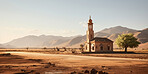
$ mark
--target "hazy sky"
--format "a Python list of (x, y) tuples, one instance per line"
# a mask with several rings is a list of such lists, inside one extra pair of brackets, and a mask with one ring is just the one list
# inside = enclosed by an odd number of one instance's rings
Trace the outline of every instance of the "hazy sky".
[(94, 23), (94, 31), (96, 32), (102, 30), (102, 29), (116, 26), (121, 25), (119, 26), (128, 27), (134, 29), (139, 29), (137, 30), (143, 29), (148, 27), (148, 0), (0, 0), (0, 43), (4, 43), (12, 40), (13, 39), (29, 35), (43, 35), (41, 34), (50, 35), (67, 36), (82, 35), (86, 34), (87, 24), (88, 18), (89, 20), (89, 15), (91, 15)]

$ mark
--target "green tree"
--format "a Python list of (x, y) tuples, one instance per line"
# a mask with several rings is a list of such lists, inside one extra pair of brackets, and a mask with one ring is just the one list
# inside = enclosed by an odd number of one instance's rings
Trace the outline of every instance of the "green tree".
[(127, 48), (130, 47), (130, 48), (139, 47), (137, 46), (141, 43), (136, 40), (138, 39), (134, 37), (132, 33), (130, 33), (126, 34), (118, 35), (118, 36), (115, 42), (118, 46), (125, 49), (125, 52), (127, 52)]

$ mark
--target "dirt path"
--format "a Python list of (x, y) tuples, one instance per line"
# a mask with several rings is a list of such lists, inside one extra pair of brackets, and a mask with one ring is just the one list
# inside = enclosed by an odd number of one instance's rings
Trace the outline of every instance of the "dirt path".
[[(71, 55), (55, 54), (46, 54), (40, 53), (24, 52), (7, 52), (5, 53), (10, 53), (14, 55), (17, 55), (25, 57), (25, 59), (41, 59), (47, 62), (51, 62), (56, 64), (58, 66), (65, 67), (67, 67), (60, 71), (75, 71), (79, 72), (85, 70), (91, 70), (92, 68), (96, 68), (94, 69), (105, 71), (112, 74), (117, 73), (117, 74), (120, 73), (125, 74), (132, 73), (137, 74), (141, 73), (139, 74), (144, 74), (148, 73), (148, 59), (138, 59), (126, 58), (122, 58), (106, 57), (99, 57), (87, 56)], [(48, 72), (47, 69), (46, 72)]]

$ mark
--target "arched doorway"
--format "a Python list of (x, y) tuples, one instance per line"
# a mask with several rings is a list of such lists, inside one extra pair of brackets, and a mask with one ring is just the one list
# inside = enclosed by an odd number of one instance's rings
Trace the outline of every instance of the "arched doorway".
[(94, 45), (95, 44), (91, 44), (91, 50), (95, 50)]

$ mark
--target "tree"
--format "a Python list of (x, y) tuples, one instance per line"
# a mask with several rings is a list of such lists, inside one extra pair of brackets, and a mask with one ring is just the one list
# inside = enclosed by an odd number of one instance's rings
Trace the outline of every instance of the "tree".
[(43, 49), (47, 49), (45, 46)]
[(81, 51), (83, 52), (83, 49), (84, 45), (82, 44), (80, 44)]
[(128, 33), (128, 34), (117, 35), (119, 36), (117, 37), (115, 43), (120, 47), (125, 49), (125, 52), (127, 52), (127, 48), (130, 47), (130, 48), (139, 47), (137, 46), (141, 43), (136, 40), (138, 39), (134, 37), (132, 33)]
[(66, 51), (66, 47), (63, 47), (64, 51)]
[(30, 47), (25, 48), (28, 50), (29, 48)]
[(60, 51), (58, 47), (56, 47), (57, 51)]

